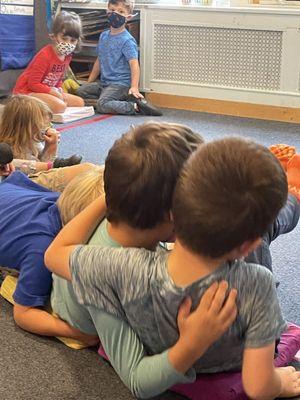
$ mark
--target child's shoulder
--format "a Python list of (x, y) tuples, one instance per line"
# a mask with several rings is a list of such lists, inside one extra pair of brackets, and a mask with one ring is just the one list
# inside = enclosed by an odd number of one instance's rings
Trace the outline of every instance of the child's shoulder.
[(243, 290), (247, 288), (246, 290), (253, 290), (253, 292), (260, 291), (269, 290), (274, 284), (274, 278), (271, 272), (266, 267), (256, 264), (252, 263), (248, 263), (242, 260), (238, 260), (231, 264), (229, 271), (229, 276), (231, 280), (235, 282), (235, 287), (239, 290)]
[(36, 56), (44, 58), (48, 58), (52, 56), (53, 54), (53, 48), (51, 44), (48, 44), (42, 48), (37, 52)]

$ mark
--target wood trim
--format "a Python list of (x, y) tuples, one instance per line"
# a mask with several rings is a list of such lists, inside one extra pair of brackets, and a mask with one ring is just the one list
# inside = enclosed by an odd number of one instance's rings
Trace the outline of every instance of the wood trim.
[(205, 99), (172, 95), (159, 93), (147, 93), (146, 98), (154, 104), (159, 107), (178, 109), (210, 113), (217, 114), (268, 120), (289, 122), (296, 123), (300, 123), (300, 108), (294, 108), (266, 105), (229, 101), (210, 99)]

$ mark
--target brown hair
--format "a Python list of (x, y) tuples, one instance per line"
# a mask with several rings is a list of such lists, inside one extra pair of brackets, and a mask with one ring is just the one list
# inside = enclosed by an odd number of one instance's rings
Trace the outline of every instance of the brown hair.
[(11, 146), (15, 158), (27, 158), (29, 152), (36, 157), (39, 155), (36, 147), (36, 143), (44, 140), (41, 131), (46, 125), (50, 123), (52, 117), (52, 113), (47, 104), (36, 98), (24, 95), (14, 95), (9, 99), (4, 108), (0, 124), (0, 141), (5, 142)]
[(219, 258), (249, 240), (253, 240), (262, 236), (270, 225), (285, 202), (287, 197), (287, 178), (279, 162), (267, 148), (256, 143), (239, 138), (227, 138), (205, 144), (192, 155), (186, 164), (178, 181), (174, 192), (173, 207), (173, 212), (176, 235), (183, 245), (195, 253), (214, 258)]
[(79, 51), (81, 46), (82, 32), (82, 24), (79, 15), (74, 12), (69, 12), (63, 11), (57, 14), (53, 20), (51, 29), (52, 35), (50, 36), (61, 34), (65, 36), (71, 36), (69, 37), (79, 40), (76, 47), (76, 51)]
[(127, 11), (131, 14), (132, 13), (134, 8), (135, 2), (131, 0), (109, 0), (108, 3), (108, 5), (118, 5), (120, 4), (125, 7)]
[(94, 200), (104, 193), (103, 182), (103, 166), (96, 166), (80, 174), (70, 181), (58, 199), (57, 204), (63, 225), (65, 225), (85, 208)]
[[(106, 157), (104, 176), (107, 210), (107, 219), (111, 222), (124, 222), (135, 228), (146, 229), (152, 228), (164, 220), (171, 207), (173, 191), (180, 171), (184, 162), (194, 150), (196, 142), (202, 143), (203, 139), (184, 126), (165, 123), (158, 123), (150, 122), (135, 127), (116, 141)], [(191, 144), (186, 138), (188, 132), (191, 139)]]

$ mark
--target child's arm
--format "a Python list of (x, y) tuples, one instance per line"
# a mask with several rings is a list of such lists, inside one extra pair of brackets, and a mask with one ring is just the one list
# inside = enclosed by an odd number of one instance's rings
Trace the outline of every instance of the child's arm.
[(274, 356), (275, 342), (263, 348), (251, 348), (245, 349), (243, 359), (242, 377), (244, 390), (251, 399), (260, 400), (271, 400), (280, 397), (292, 397), (300, 394), (300, 371), (296, 372), (294, 367), (278, 368), (274, 368)]
[[(175, 384), (194, 381), (195, 375), (194, 369), (190, 370), (194, 360), (201, 357), (212, 343), (225, 332), (236, 316), (236, 309), (234, 296), (228, 298), (224, 306), (223, 306), (227, 285), (212, 285), (205, 293), (202, 298), (201, 303), (195, 311), (198, 321), (196, 321), (194, 313), (190, 313), (190, 302), (185, 302), (178, 312), (178, 322), (180, 337), (175, 345), (158, 355), (147, 356), (143, 346), (138, 337), (128, 324), (116, 317), (94, 307), (89, 307), (89, 311), (94, 323), (102, 345), (112, 365), (122, 380), (137, 398), (146, 398), (154, 396), (164, 391)], [(221, 324), (220, 316), (226, 309), (227, 317)], [(218, 298), (218, 306), (214, 309), (217, 303)], [(177, 356), (173, 357), (176, 352)]]
[(46, 84), (42, 83), (43, 79), (47, 72), (49, 68), (49, 60), (47, 56), (46, 57), (44, 51), (37, 54), (28, 68), (30, 69), (30, 74), (28, 74), (28, 87), (32, 92), (37, 93), (51, 93), (51, 87)]
[(59, 132), (52, 128), (49, 128), (46, 132), (44, 136), (45, 144), (44, 148), (39, 158), (41, 162), (42, 161), (47, 161), (52, 160), (56, 157), (59, 139)]
[(45, 263), (48, 269), (58, 275), (66, 279), (71, 280), (69, 265), (69, 261), (70, 255), (75, 247), (79, 244), (86, 243), (89, 238), (102, 219), (104, 218), (106, 210), (105, 197), (102, 196), (95, 200), (85, 209), (67, 224), (63, 228), (45, 252)]
[(131, 86), (129, 90), (129, 94), (132, 94), (134, 97), (139, 98), (143, 98), (143, 96), (139, 91), (139, 87), (140, 69), (138, 59), (131, 59), (129, 62), (131, 73)]
[(300, 386), (293, 386), (292, 381), (300, 378), (300, 373), (289, 369), (278, 369), (274, 367), (274, 357), (275, 341), (282, 333), (287, 328), (281, 312), (273, 276), (266, 268), (253, 265), (249, 265), (243, 268), (244, 282), (247, 282), (247, 289), (241, 284), (239, 292), (241, 297), (240, 301), (239, 312), (241, 316), (245, 321), (247, 328), (244, 335), (245, 341), (243, 357), (242, 374), (243, 385), (246, 393), (251, 399), (262, 400), (269, 400), (279, 397), (290, 397), (293, 395), (300, 394)]
[(87, 82), (90, 83), (96, 81), (98, 79), (100, 72), (100, 64), (98, 56), (93, 66), (92, 71), (91, 71)]
[(82, 332), (72, 327), (64, 321), (60, 319), (53, 316), (47, 312), (42, 309), (33, 307), (29, 307), (17, 304), (14, 304), (14, 319), (17, 325), (21, 328), (29, 332), (34, 333), (39, 335), (50, 336), (60, 336), (72, 338), (83, 342), (89, 345), (95, 345), (99, 340), (97, 336), (89, 335)]

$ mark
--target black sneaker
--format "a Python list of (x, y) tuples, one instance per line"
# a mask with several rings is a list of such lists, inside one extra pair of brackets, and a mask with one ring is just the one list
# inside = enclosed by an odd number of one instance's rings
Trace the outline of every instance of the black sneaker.
[(54, 162), (53, 163), (53, 168), (57, 168), (70, 166), (80, 164), (82, 159), (82, 156), (78, 155), (73, 155), (68, 158), (55, 158)]
[(161, 116), (163, 115), (162, 112), (153, 105), (150, 103), (145, 99), (136, 99), (135, 101), (136, 103), (140, 114), (144, 115), (153, 116)]

